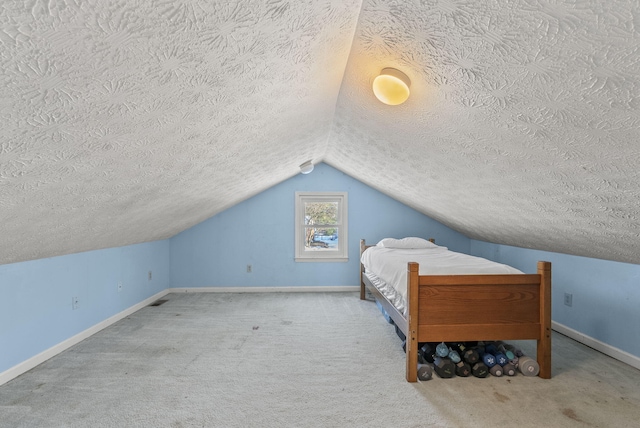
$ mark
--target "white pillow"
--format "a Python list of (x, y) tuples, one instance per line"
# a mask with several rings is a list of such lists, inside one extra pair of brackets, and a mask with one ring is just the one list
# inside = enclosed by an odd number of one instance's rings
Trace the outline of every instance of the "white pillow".
[(422, 238), (416, 237), (407, 237), (402, 239), (388, 238), (383, 239), (377, 243), (377, 246), (387, 248), (417, 249), (434, 248), (439, 248), (436, 244)]

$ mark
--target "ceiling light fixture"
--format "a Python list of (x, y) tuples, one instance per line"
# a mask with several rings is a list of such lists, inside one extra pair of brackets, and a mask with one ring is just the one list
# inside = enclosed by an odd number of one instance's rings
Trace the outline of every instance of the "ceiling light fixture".
[(388, 105), (397, 105), (401, 104), (407, 100), (410, 94), (410, 88), (411, 82), (407, 75), (400, 71), (394, 68), (384, 68), (377, 77), (373, 80), (373, 91), (376, 97), (382, 102)]
[(300, 165), (300, 170), (302, 174), (308, 174), (312, 172), (314, 168), (314, 166), (311, 160), (309, 160)]

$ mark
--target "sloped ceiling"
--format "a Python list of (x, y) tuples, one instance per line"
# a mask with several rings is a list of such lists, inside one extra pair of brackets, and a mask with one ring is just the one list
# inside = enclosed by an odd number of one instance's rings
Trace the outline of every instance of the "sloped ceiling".
[[(0, 264), (167, 238), (292, 176), (305, 160), (323, 161), (475, 239), (640, 264), (640, 62), (640, 7), (636, 1), (586, 0), (398, 0), (126, 1), (4, 1), (0, 5)], [(371, 91), (371, 81), (384, 66), (402, 69), (412, 80), (412, 95), (405, 104), (391, 108), (376, 101)]]

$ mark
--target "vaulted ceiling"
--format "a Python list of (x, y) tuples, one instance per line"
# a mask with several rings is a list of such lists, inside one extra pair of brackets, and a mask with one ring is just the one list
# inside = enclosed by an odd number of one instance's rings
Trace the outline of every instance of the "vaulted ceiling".
[[(298, 173), (303, 161), (324, 162), (477, 240), (640, 264), (640, 6), (636, 0), (257, 0), (140, 0), (44, 1), (4, 0), (0, 7), (0, 264), (168, 238)], [(371, 90), (371, 81), (383, 67), (397, 67), (411, 78), (411, 96), (405, 104), (393, 107), (377, 102)]]

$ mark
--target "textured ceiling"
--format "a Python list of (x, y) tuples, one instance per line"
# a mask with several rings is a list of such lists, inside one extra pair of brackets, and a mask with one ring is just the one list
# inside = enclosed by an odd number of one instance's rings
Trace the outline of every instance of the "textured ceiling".
[(1, 121), (0, 160), (0, 262), (4, 263), (167, 238), (299, 172), (298, 166), (308, 159), (322, 159), (361, 5), (360, 1), (249, 1), (67, 0), (44, 1), (4, 0), (0, 4), (0, 115)]
[[(640, 264), (640, 6), (636, 0), (549, 0), (249, 1), (3, 0), (0, 9), (0, 264), (167, 238), (298, 173), (298, 165), (307, 160), (323, 161), (475, 239)], [(403, 70), (412, 80), (412, 95), (404, 105), (389, 108), (374, 99), (370, 84), (380, 69), (391, 66)]]
[[(640, 9), (639, 1), (597, 0), (416, 1), (370, 1), (364, 2), (338, 102), (325, 160), (332, 165), (473, 238), (498, 243), (636, 263), (640, 263)], [(383, 66), (401, 68), (412, 80), (412, 95), (405, 104), (393, 108), (376, 102), (370, 90), (372, 79)]]

